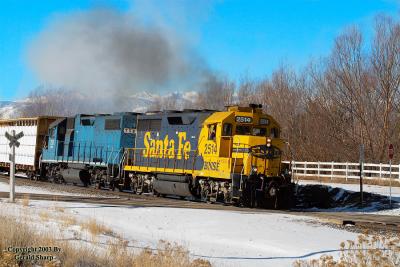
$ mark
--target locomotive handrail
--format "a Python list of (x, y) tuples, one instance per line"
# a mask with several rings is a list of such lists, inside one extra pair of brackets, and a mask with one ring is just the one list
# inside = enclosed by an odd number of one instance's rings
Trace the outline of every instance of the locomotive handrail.
[(118, 156), (121, 155), (121, 148), (118, 149), (118, 153), (115, 154), (115, 146), (109, 146), (106, 144), (95, 144), (91, 142), (89, 145), (85, 142), (74, 142), (76, 141), (68, 142), (55, 140), (54, 145), (57, 149), (54, 149), (54, 154), (52, 159), (57, 160), (75, 163), (80, 163), (94, 165), (99, 165), (104, 166), (110, 164), (116, 164)]

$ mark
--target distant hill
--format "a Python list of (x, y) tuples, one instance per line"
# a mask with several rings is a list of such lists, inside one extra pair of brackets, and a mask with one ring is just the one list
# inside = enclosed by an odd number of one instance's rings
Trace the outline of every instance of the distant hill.
[(0, 101), (0, 108), (1, 108), (5, 106), (11, 105), (14, 103), (11, 101)]
[(18, 105), (20, 105), (16, 102), (8, 101), (0, 101), (0, 118), (4, 118), (3, 119), (7, 118), (11, 118), (17, 116), (18, 110)]
[[(121, 102), (117, 101), (120, 105), (111, 105), (110, 99), (102, 99), (94, 106), (88, 109), (82, 109), (89, 107), (90, 103), (81, 106), (72, 108), (74, 114), (77, 109), (77, 113), (99, 113), (104, 112), (109, 113), (123, 111), (145, 112), (149, 110), (178, 109), (191, 108), (193, 100), (197, 98), (197, 92), (191, 91), (189, 92), (173, 92), (163, 95), (146, 92), (140, 92), (120, 100)], [(31, 100), (30, 97), (15, 101), (0, 101), (0, 118), (6, 119), (7, 118), (13, 118), (18, 117), (21, 109), (29, 104)], [(84, 103), (86, 99), (77, 98), (78, 103)], [(97, 107), (105, 107), (109, 110), (97, 110)]]

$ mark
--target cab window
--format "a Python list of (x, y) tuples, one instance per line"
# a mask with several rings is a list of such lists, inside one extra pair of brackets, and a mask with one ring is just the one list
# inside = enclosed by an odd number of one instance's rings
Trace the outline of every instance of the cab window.
[(212, 140), (215, 141), (216, 139), (216, 126), (218, 125), (214, 124), (212, 124), (207, 127), (209, 128), (208, 131), (209, 129), (208, 134), (208, 140)]
[(223, 134), (221, 135), (226, 136), (232, 136), (232, 124), (228, 123), (224, 123), (226, 124), (223, 124)]
[(267, 131), (266, 128), (263, 128), (255, 127), (254, 126), (252, 135), (255, 136), (266, 136)]
[(251, 130), (250, 126), (237, 125), (236, 128), (236, 134), (239, 135), (249, 135), (251, 134)]

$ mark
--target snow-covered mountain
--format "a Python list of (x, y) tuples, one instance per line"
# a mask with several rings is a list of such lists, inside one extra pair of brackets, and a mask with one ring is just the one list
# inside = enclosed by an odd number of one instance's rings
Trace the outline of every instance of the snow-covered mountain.
[(0, 101), (0, 119), (3, 118), (3, 119), (10, 118), (17, 116), (18, 111), (18, 107), (19, 103), (10, 101)]
[[(178, 109), (191, 108), (193, 103), (198, 96), (198, 93), (194, 91), (184, 92), (173, 92), (162, 95), (143, 91), (120, 100), (121, 102), (117, 101), (118, 105), (112, 105), (109, 99), (97, 99), (93, 104), (90, 100), (82, 99), (82, 96), (75, 96), (69, 99), (70, 103), (77, 101), (78, 104), (71, 105), (72, 113), (99, 113), (104, 112), (109, 113), (121, 111), (145, 112), (149, 110)], [(0, 118), (11, 118), (18, 117), (21, 109), (31, 104), (31, 99), (29, 98), (13, 101), (0, 101)], [(98, 107), (103, 107), (107, 110), (97, 110)], [(86, 105), (81, 105), (78, 103), (86, 103)], [(55, 96), (48, 96), (51, 98)]]
[(163, 95), (146, 92), (143, 91), (136, 94), (131, 95), (129, 98), (130, 104), (132, 108), (132, 111), (139, 112), (143, 112), (147, 111), (151, 109), (181, 109), (189, 107), (192, 102), (198, 97), (198, 92), (193, 91), (183, 92), (173, 92)]
[(0, 101), (0, 108), (13, 104), (13, 102), (11, 101)]

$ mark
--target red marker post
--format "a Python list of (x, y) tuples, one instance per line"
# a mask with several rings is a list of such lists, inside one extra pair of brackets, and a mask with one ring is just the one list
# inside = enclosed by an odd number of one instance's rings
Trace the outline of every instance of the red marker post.
[(392, 165), (392, 161), (394, 154), (394, 148), (393, 144), (389, 144), (388, 150), (389, 164), (390, 165), (389, 170), (389, 179), (390, 189), (389, 202), (391, 208), (392, 206), (392, 198), (391, 193), (392, 189), (391, 182)]

